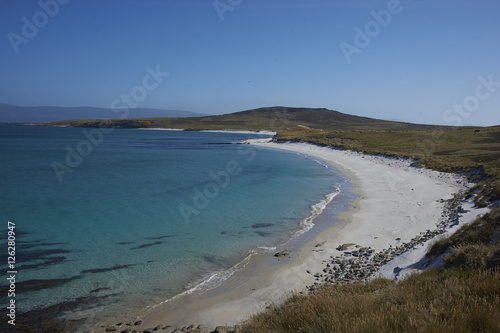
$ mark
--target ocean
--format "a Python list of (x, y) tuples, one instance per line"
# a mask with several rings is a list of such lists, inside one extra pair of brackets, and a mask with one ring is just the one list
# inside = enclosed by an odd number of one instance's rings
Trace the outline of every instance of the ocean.
[[(42, 309), (60, 314), (64, 310), (67, 319), (85, 319), (87, 323), (163, 302), (181, 293), (196, 292), (215, 287), (234, 272), (239, 263), (253, 253), (272, 252), (277, 246), (307, 231), (315, 223), (314, 219), (341, 190), (346, 180), (337, 170), (312, 157), (239, 143), (246, 139), (268, 137), (261, 134), (131, 129), (93, 129), (0, 125), (0, 208), (2, 261), (4, 272), (15, 271), (15, 301), (18, 317)], [(15, 266), (8, 267), (8, 221), (15, 223)], [(8, 305), (9, 282), (4, 278), (0, 284), (3, 305)]]

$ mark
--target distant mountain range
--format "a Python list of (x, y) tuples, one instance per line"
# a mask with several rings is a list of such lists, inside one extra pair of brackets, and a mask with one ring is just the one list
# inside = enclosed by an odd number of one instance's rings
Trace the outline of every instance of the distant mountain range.
[[(123, 113), (121, 112), (113, 112), (110, 108), (87, 107), (66, 107), (44, 106), (28, 107), (5, 104), (0, 104), (0, 122), (23, 123), (43, 123), (60, 121), (64, 120), (85, 119), (112, 119), (120, 117)], [(172, 110), (145, 108), (130, 109), (128, 118), (174, 117), (178, 118), (189, 117), (196, 117), (205, 116), (207, 115), (188, 111)]]

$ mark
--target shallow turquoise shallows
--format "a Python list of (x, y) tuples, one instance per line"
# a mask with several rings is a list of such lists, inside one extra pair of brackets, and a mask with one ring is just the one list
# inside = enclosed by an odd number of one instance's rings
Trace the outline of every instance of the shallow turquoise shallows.
[[(0, 220), (3, 227), (1, 245), (6, 249), (8, 220), (16, 224), (16, 263), (18, 292), (16, 296), (17, 311), (27, 311), (65, 302), (92, 300), (93, 315), (97, 316), (95, 309), (120, 308), (120, 304), (134, 303), (138, 308), (161, 302), (205, 281), (204, 288), (217, 283), (230, 273), (229, 269), (242, 260), (252, 251), (263, 251), (284, 242), (305, 226), (300, 223), (311, 214), (311, 207), (337, 191), (337, 184), (346, 180), (337, 171), (307, 156), (236, 143), (248, 138), (258, 138), (256, 134), (244, 134), (182, 131), (108, 129), (106, 134), (97, 129), (38, 127), (0, 125), (0, 203)], [(7, 263), (7, 253), (3, 253), (3, 262)]]

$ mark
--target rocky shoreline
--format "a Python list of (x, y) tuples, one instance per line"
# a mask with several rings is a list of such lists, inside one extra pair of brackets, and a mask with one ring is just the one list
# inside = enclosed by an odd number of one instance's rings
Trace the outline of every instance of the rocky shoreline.
[(159, 325), (153, 328), (149, 328), (143, 329), (139, 328), (142, 324), (142, 320), (138, 320), (135, 322), (130, 322), (125, 324), (121, 323), (117, 323), (116, 325), (108, 326), (104, 332), (136, 333), (178, 333), (182, 332), (191, 333), (240, 333), (240, 325), (232, 326), (218, 326), (214, 330), (204, 325), (191, 325), (180, 328), (173, 328), (169, 325)]
[[(341, 244), (336, 249), (342, 253), (337, 256), (331, 256), (329, 260), (322, 261), (325, 265), (323, 270), (319, 272), (306, 271), (317, 279), (315, 283), (307, 287), (306, 292), (313, 292), (323, 286), (331, 284), (361, 283), (366, 282), (373, 278), (381, 267), (400, 255), (411, 250), (424, 245), (424, 243), (441, 234), (451, 227), (457, 224), (465, 197), (465, 192), (456, 193), (450, 200), (440, 200), (444, 205), (443, 211), (435, 229), (422, 232), (407, 242), (402, 242), (400, 238), (395, 238), (396, 246), (390, 245), (389, 248), (378, 251), (372, 248), (356, 244)], [(214, 329), (204, 325), (190, 325), (182, 327), (173, 327), (169, 325), (158, 325), (154, 327), (144, 329), (142, 320), (138, 319), (134, 321), (102, 327), (103, 332), (138, 333), (153, 333), (157, 332), (168, 333), (182, 332), (193, 333), (237, 333), (241, 331), (240, 326), (218, 326)], [(278, 258), (290, 255), (288, 250), (284, 250), (273, 255)], [(323, 243), (318, 243), (314, 251), (322, 251)]]
[[(400, 238), (395, 239), (399, 244), (377, 252), (370, 247), (364, 247), (354, 244), (341, 244), (336, 250), (343, 252), (340, 256), (331, 257), (331, 261), (326, 261), (326, 267), (320, 272), (315, 273), (316, 282), (312, 285), (307, 287), (309, 291), (313, 291), (319, 288), (325, 284), (336, 284), (364, 282), (368, 281), (373, 278), (380, 268), (398, 256), (404, 253), (423, 245), (429, 240), (443, 233), (449, 228), (457, 224), (459, 219), (459, 213), (462, 208), (462, 204), (465, 198), (465, 192), (455, 193), (452, 199), (440, 201), (445, 204), (440, 219), (436, 225), (436, 229), (432, 230), (427, 230), (417, 235), (407, 242), (401, 242)], [(431, 260), (428, 260), (425, 266), (429, 264)], [(352, 251), (348, 249), (355, 247)]]

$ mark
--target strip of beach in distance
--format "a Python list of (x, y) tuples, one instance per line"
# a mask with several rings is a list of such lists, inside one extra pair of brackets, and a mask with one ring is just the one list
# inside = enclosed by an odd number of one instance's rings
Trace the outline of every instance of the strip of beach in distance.
[(278, 258), (271, 253), (252, 256), (244, 265), (218, 287), (199, 294), (186, 294), (159, 305), (153, 305), (133, 318), (120, 318), (115, 322), (100, 323), (92, 328), (92, 332), (103, 332), (111, 326), (120, 331), (128, 328), (125, 323), (139, 323), (133, 328), (139, 330), (168, 326), (172, 329), (200, 325), (211, 329), (223, 325), (238, 325), (255, 313), (283, 300), (293, 292), (303, 293), (329, 281), (367, 280), (376, 277), (399, 279), (415, 270), (433, 266), (437, 262), (420, 262), (433, 240), (456, 231), (458, 227), (488, 212), (489, 208), (474, 208), (472, 200), (465, 200), (462, 194), (472, 185), (465, 179), (456, 175), (411, 166), (412, 160), (368, 155), (351, 151), (322, 147), (306, 143), (277, 143), (267, 139), (251, 139), (244, 143), (265, 147), (285, 150), (318, 158), (333, 166), (349, 178), (352, 188), (350, 192), (356, 196), (348, 209), (338, 214), (339, 223), (322, 230), (317, 224), (310, 232), (314, 237), (302, 237), (277, 248), (276, 252), (287, 250), (291, 254)]

